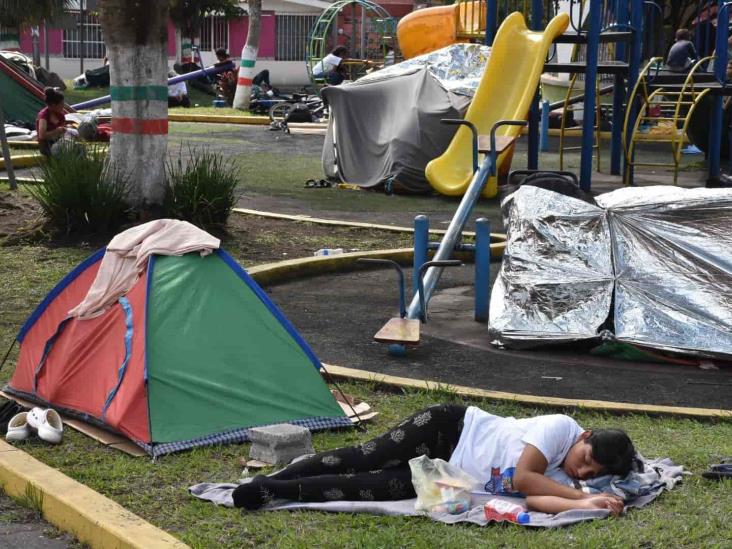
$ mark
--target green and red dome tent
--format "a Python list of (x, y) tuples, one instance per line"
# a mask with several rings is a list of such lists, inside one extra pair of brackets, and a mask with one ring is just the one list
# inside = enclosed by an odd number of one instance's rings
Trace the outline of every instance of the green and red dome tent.
[(120, 300), (100, 316), (86, 320), (68, 316), (68, 312), (83, 300), (94, 280), (104, 253), (103, 249), (85, 260), (59, 283), (29, 317), (17, 336), (20, 352), (16, 370), (5, 391), (125, 435), (153, 456), (202, 445), (247, 441), (247, 428), (284, 422), (305, 426), (312, 430), (352, 425), (320, 376), (321, 363), (303, 339), (252, 278), (222, 249), (209, 255), (151, 256), (146, 271)]

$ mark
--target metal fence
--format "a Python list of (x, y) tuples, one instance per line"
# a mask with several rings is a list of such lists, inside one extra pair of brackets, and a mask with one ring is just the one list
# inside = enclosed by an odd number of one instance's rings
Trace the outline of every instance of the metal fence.
[(225, 48), (228, 52), (229, 48), (229, 25), (225, 18), (220, 16), (210, 16), (205, 19), (201, 28), (200, 39), (200, 47), (201, 51), (207, 51), (212, 52), (219, 48)]
[(305, 59), (306, 51), (310, 33), (318, 18), (318, 15), (304, 15), (300, 14), (286, 15), (277, 14), (275, 23), (276, 25), (276, 47), (275, 60), (282, 61), (301, 61)]
[[(83, 28), (84, 35), (83, 50), (83, 57), (91, 59), (97, 58), (100, 59), (106, 56), (106, 49), (102, 32), (102, 28), (97, 16), (89, 13), (85, 13)], [(77, 24), (64, 29), (63, 36), (63, 47), (64, 57), (69, 58), (78, 58), (82, 57), (82, 52), (80, 16), (79, 12), (73, 12), (70, 15)]]

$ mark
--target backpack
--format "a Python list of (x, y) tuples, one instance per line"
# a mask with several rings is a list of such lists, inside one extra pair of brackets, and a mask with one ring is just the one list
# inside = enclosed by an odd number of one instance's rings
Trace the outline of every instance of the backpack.
[(313, 122), (313, 117), (308, 107), (305, 103), (295, 103), (292, 108), (288, 113), (285, 118), (285, 123), (308, 123)]

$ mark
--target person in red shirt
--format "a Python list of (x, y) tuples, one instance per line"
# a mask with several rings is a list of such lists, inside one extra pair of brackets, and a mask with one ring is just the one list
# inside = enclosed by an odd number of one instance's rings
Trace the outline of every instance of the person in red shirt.
[(64, 95), (60, 92), (53, 88), (45, 88), (45, 102), (46, 106), (37, 115), (36, 123), (37, 139), (39, 144), (41, 155), (50, 156), (52, 145), (62, 137), (66, 131), (66, 121), (64, 113)]

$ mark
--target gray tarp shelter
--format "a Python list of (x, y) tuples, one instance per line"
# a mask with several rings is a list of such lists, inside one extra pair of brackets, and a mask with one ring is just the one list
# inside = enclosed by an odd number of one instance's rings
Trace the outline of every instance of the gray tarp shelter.
[(331, 114), (322, 156), (326, 176), (368, 188), (380, 187), (390, 180), (397, 192), (421, 193), (432, 191), (423, 173), (427, 163), (444, 152), (458, 128), (441, 124), (442, 118), (463, 118), (484, 69), (490, 48), (473, 44), (458, 44), (371, 74), (353, 83), (324, 88), (322, 94), (329, 104)]

